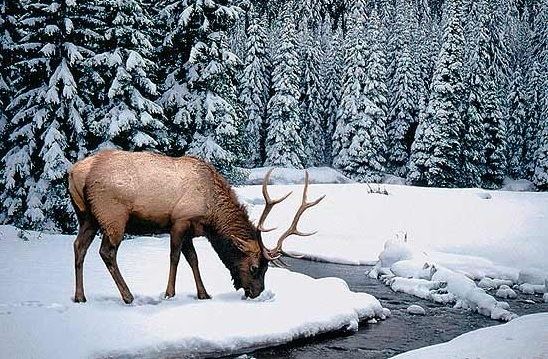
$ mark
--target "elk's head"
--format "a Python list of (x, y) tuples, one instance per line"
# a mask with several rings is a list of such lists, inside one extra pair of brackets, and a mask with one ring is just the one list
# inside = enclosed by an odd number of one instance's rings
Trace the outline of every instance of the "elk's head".
[(270, 198), (267, 187), (273, 169), (270, 169), (263, 180), (262, 191), (265, 201), (265, 207), (261, 215), (257, 226), (254, 230), (254, 238), (250, 241), (237, 240), (237, 245), (240, 249), (244, 257), (239, 261), (238, 272), (233, 274), (233, 278), (237, 278), (234, 283), (236, 289), (243, 288), (247, 297), (254, 298), (260, 295), (264, 289), (264, 278), (270, 262), (277, 266), (286, 266), (280, 257), (283, 255), (292, 256), (283, 251), (282, 246), (284, 240), (291, 235), (304, 236), (310, 236), (317, 232), (306, 233), (302, 232), (297, 229), (298, 222), (305, 210), (314, 206), (320, 202), (325, 196), (323, 196), (311, 202), (307, 202), (307, 193), (309, 182), (308, 172), (305, 172), (305, 180), (301, 204), (295, 215), (291, 224), (287, 230), (280, 236), (275, 247), (271, 249), (266, 248), (263, 243), (261, 235), (262, 232), (270, 232), (276, 228), (265, 228), (264, 224), (268, 215), (274, 206), (287, 198), (291, 192), (280, 198), (274, 200)]

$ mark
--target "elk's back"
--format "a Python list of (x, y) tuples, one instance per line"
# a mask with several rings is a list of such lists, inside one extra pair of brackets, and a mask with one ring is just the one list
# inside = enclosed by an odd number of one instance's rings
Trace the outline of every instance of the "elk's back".
[(76, 163), (71, 170), (69, 188), (74, 201), (78, 208), (82, 205), (85, 209), (90, 210), (99, 221), (104, 217), (119, 215), (121, 210), (128, 216), (131, 224), (145, 223), (160, 228), (166, 227), (176, 219), (186, 218), (191, 219), (205, 216), (207, 209), (207, 199), (210, 190), (207, 185), (210, 172), (207, 165), (198, 159), (187, 157), (174, 158), (148, 152), (129, 152), (112, 150), (100, 152)]

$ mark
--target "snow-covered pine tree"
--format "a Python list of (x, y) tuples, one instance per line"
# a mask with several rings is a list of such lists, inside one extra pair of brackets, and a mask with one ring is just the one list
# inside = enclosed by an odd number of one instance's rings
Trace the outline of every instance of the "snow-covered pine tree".
[(505, 103), (508, 97), (506, 93), (509, 67), (509, 50), (503, 36), (502, 25), (505, 17), (500, 4), (492, 4), (492, 8), (486, 11), (494, 12), (494, 16), (490, 16), (487, 24), (489, 36), (489, 42), (486, 50), (488, 54), (487, 75), (482, 81), (486, 91), (483, 95), (484, 107), (483, 119), (485, 134), (485, 169), (482, 179), (482, 186), (488, 188), (500, 188), (507, 173), (507, 140), (505, 115), (506, 109)]
[(405, 177), (415, 126), (418, 121), (419, 105), (419, 98), (422, 85), (417, 69), (413, 60), (412, 45), (410, 30), (410, 4), (405, 0), (400, 0), (396, 17), (397, 28), (393, 35), (397, 37), (397, 45), (393, 63), (394, 72), (390, 82), (391, 84), (390, 110), (387, 129), (389, 147), (388, 161), (390, 171), (396, 175)]
[(170, 138), (170, 143), (167, 151), (170, 155), (181, 156), (186, 152), (196, 130), (196, 123), (193, 117), (188, 113), (187, 104), (189, 90), (187, 82), (187, 65), (192, 45), (186, 40), (198, 36), (199, 29), (187, 25), (186, 3), (178, 0), (162, 0), (154, 22), (165, 31), (161, 36), (160, 44), (156, 51), (158, 60), (162, 65), (160, 72), (164, 77), (161, 86), (161, 95), (157, 101), (162, 106), (165, 117), (164, 123)]
[(475, 28), (475, 36), (470, 35), (469, 42), (466, 48), (469, 58), (467, 62), (466, 97), (466, 109), (463, 118), (464, 127), (463, 148), (463, 185), (470, 187), (481, 187), (482, 179), (485, 169), (485, 136), (484, 122), (486, 107), (486, 82), (490, 60), (489, 45), (489, 31), (487, 24), (486, 2), (481, 0), (473, 2), (467, 20), (467, 29)]
[(512, 76), (512, 82), (510, 90), (508, 126), (508, 171), (510, 176), (514, 178), (524, 178), (524, 174), (526, 159), (526, 152), (527, 150), (525, 141), (527, 128), (527, 99), (522, 70), (520, 65), (518, 64), (515, 69)]
[(543, 115), (541, 125), (542, 131), (539, 136), (539, 142), (535, 158), (536, 160), (535, 172), (534, 173), (533, 180), (535, 184), (540, 190), (544, 191), (548, 191), (548, 103), (545, 101), (543, 108)]
[(302, 23), (303, 22), (311, 29), (318, 27), (321, 22), (322, 18), (323, 6), (322, 1), (316, 0), (302, 0), (296, 2), (296, 8), (298, 16), (298, 21)]
[(158, 94), (156, 85), (150, 77), (155, 65), (151, 59), (153, 47), (146, 29), (154, 25), (139, 0), (102, 0), (100, 4), (104, 7), (104, 30), (105, 41), (100, 53), (96, 54), (92, 60), (93, 67), (102, 74), (104, 86), (100, 108), (91, 120), (90, 129), (99, 148), (110, 148), (115, 147), (132, 150), (153, 149), (163, 150), (167, 140), (161, 107), (153, 101)]
[(303, 18), (300, 32), (301, 44), (301, 56), (300, 117), (302, 125), (302, 136), (304, 148), (306, 155), (306, 167), (318, 166), (325, 163), (324, 122), (323, 116), (324, 112), (324, 104), (323, 100), (324, 96), (323, 77), (321, 71), (321, 61), (324, 57), (323, 50), (315, 33), (307, 27), (308, 20)]
[(456, 187), (462, 182), (461, 173), (461, 157), (462, 147), (461, 136), (463, 129), (461, 110), (463, 83), (461, 76), (461, 66), (463, 59), (464, 42), (463, 33), (460, 17), (460, 0), (452, 0), (446, 6), (447, 20), (444, 29), (443, 43), (437, 60), (432, 83), (432, 89), (426, 113), (418, 127), (412, 149), (409, 172), (407, 177), (409, 182), (416, 185), (443, 187)]
[[(15, 61), (15, 46), (21, 35), (17, 25), (17, 17), (21, 15), (21, 1), (7, 0), (0, 3), (0, 139), (0, 161), (5, 156), (7, 149), (7, 139), (11, 129), (7, 107), (12, 100), (14, 91), (12, 83), (14, 79), (14, 73), (12, 65)], [(4, 176), (4, 166), (0, 166), (0, 193), (4, 193), (4, 182), (2, 179)], [(0, 223), (4, 222), (6, 216), (0, 205)]]
[(88, 48), (90, 40), (98, 35), (93, 31), (94, 14), (85, 10), (93, 3), (87, 2), (37, 0), (24, 4), (24, 14), (19, 22), (24, 34), (15, 49), (18, 53), (19, 61), (14, 64), (17, 80), (13, 83), (17, 91), (8, 109), (13, 113), (7, 153), (3, 160), (5, 168), (4, 179), (5, 191), (1, 198), (7, 221), (27, 228), (51, 230), (70, 230), (73, 224), (72, 211), (66, 189), (66, 173), (71, 163), (84, 155), (86, 151), (85, 134), (85, 111), (84, 92), (78, 89), (84, 73), (88, 70), (84, 65), (84, 60), (93, 54)]
[(286, 8), (281, 15), (280, 25), (283, 30), (279, 33), (281, 37), (278, 41), (278, 48), (274, 57), (274, 66), (272, 78), (273, 95), (268, 104), (268, 124), (266, 142), (266, 154), (265, 165), (298, 168), (302, 168), (306, 161), (306, 157), (300, 132), (301, 124), (298, 100), (300, 96), (299, 91), (299, 64), (296, 46), (296, 34), (295, 25), (290, 13)]
[[(337, 123), (333, 138), (333, 165), (346, 175), (359, 182), (380, 182), (384, 171), (386, 144), (385, 121), (386, 111), (386, 88), (384, 84), (385, 68), (385, 59), (382, 47), (384, 43), (380, 27), (380, 21), (373, 11), (368, 27), (365, 26), (366, 20), (365, 7), (363, 3), (357, 2), (354, 7), (350, 20), (351, 28), (345, 39), (345, 68), (343, 74), (343, 91), (337, 117)], [(370, 52), (366, 50), (367, 43), (372, 47)]]
[(344, 60), (341, 46), (343, 42), (342, 30), (338, 29), (334, 32), (331, 31), (331, 20), (327, 17), (322, 27), (322, 46), (324, 55), (322, 59), (322, 72), (324, 75), (324, 96), (323, 105), (324, 132), (325, 156), (326, 164), (332, 164), (332, 137), (335, 129), (337, 110), (340, 101), (342, 69)]
[[(355, 166), (360, 181), (380, 182), (385, 171), (386, 157), (387, 150), (386, 145), (387, 140), (386, 129), (388, 106), (387, 102), (388, 92), (386, 84), (386, 47), (385, 33), (375, 8), (370, 13), (366, 28), (366, 45), (368, 49), (367, 69), (362, 91), (365, 98), (364, 104), (364, 114), (361, 126), (356, 133), (356, 137), (352, 139), (352, 143), (349, 150), (349, 154), (357, 165)], [(353, 148), (359, 148), (354, 155)]]
[[(15, 50), (16, 44), (22, 35), (17, 25), (17, 17), (22, 16), (22, 5), (20, 1), (12, 0), (5, 0), (0, 6), (0, 138), (5, 139), (9, 135), (7, 107), (12, 100), (14, 89), (12, 83), (14, 79), (14, 72), (12, 66), (16, 61), (15, 56), (16, 52)], [(6, 149), (6, 145), (5, 141), (0, 141), (0, 159), (4, 157)], [(0, 178), (2, 171), (0, 167)], [(0, 180), (0, 191), (2, 191), (1, 186)]]
[(543, 130), (543, 108), (548, 101), (547, 84), (548, 75), (548, 0), (541, 0), (534, 8), (534, 14), (533, 29), (531, 35), (531, 54), (530, 59), (531, 63), (528, 75), (528, 119), (526, 139), (527, 152), (525, 168), (527, 177), (534, 179), (537, 177), (536, 172), (538, 154), (541, 153), (540, 147), (541, 143), (539, 135)]
[[(177, 55), (175, 60), (177, 64), (167, 77), (159, 103), (165, 108), (170, 131), (178, 134), (171, 152), (175, 154), (188, 153), (202, 158), (216, 166), (231, 182), (241, 182), (243, 174), (237, 167), (242, 164), (245, 151), (241, 135), (244, 130), (243, 113), (239, 106), (236, 88), (236, 66), (240, 64), (238, 59), (229, 49), (226, 31), (236, 20), (239, 10), (230, 0), (208, 1), (190, 0), (182, 2), (175, 2), (171, 10), (172, 24), (164, 42), (164, 46), (172, 46)], [(176, 41), (176, 39), (191, 39), (191, 41)]]
[(348, 174), (351, 170), (348, 150), (355, 132), (352, 127), (352, 123), (359, 121), (363, 104), (363, 85), (365, 81), (367, 69), (366, 61), (367, 59), (367, 54), (365, 42), (365, 23), (366, 19), (365, 6), (362, 1), (356, 1), (353, 7), (348, 20), (349, 24), (349, 30), (344, 38), (344, 68), (342, 72), (342, 82), (340, 103), (336, 113), (336, 117), (335, 128), (332, 139), (332, 153), (333, 159), (332, 163), (334, 167)]
[(227, 40), (230, 51), (240, 59), (245, 59), (247, 55), (247, 50), (248, 32), (254, 17), (259, 17), (260, 15), (256, 13), (252, 4), (247, 1), (239, 1), (238, 4), (241, 10), (240, 15), (235, 18), (228, 32)]
[(541, 125), (542, 105), (545, 100), (544, 81), (548, 73), (544, 69), (540, 61), (533, 54), (532, 63), (527, 78), (527, 96), (529, 100), (527, 112), (528, 122), (527, 120), (526, 139), (525, 137), (526, 147), (525, 172), (526, 178), (533, 178), (536, 164), (536, 156), (539, 143), (539, 134), (541, 130)]
[(262, 166), (265, 156), (265, 138), (266, 106), (268, 101), (269, 91), (269, 59), (267, 53), (267, 39), (263, 21), (259, 18), (257, 14), (251, 14), (250, 25), (247, 31), (247, 45), (245, 65), (242, 76), (242, 90), (240, 96), (240, 100), (247, 117), (246, 122), (245, 137), (247, 150), (249, 157), (246, 163), (249, 167)]
[(502, 108), (500, 101), (500, 95), (495, 80), (494, 75), (491, 74), (486, 77), (486, 91), (484, 95), (485, 110), (484, 114), (485, 144), (485, 170), (483, 174), (483, 187), (488, 188), (500, 188), (506, 175), (507, 169), (507, 159), (506, 154), (507, 148), (506, 135), (506, 124), (503, 117)]
[[(535, 149), (533, 160), (534, 168), (533, 180), (539, 189), (546, 191), (548, 188), (548, 0), (541, 0), (538, 5), (538, 9), (534, 23), (534, 32), (532, 37), (534, 65), (533, 71), (536, 76), (532, 77), (531, 89), (534, 111), (530, 114), (537, 117), (533, 120), (538, 132), (535, 134), (531, 131), (529, 135), (530, 150)], [(538, 140), (534, 141), (535, 135)]]

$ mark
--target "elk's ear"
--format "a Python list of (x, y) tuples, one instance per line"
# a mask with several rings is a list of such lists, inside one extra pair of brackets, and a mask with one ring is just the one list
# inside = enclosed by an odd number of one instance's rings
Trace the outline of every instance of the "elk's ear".
[(232, 240), (234, 244), (240, 251), (244, 252), (248, 252), (249, 250), (248, 243), (239, 237), (234, 235), (231, 235)]

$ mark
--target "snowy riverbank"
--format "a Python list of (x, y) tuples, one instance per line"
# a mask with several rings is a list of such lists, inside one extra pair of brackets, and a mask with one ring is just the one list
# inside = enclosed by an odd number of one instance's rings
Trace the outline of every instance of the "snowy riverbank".
[[(493, 319), (508, 320), (516, 317), (503, 299), (517, 289), (525, 293), (541, 295), (548, 290), (545, 283), (548, 276), (548, 193), (489, 191), (478, 189), (449, 189), (423, 188), (395, 185), (346, 184), (342, 185), (311, 185), (309, 198), (325, 194), (325, 200), (302, 218), (302, 231), (317, 230), (317, 234), (309, 238), (290, 238), (284, 245), (288, 251), (311, 259), (348, 264), (377, 264), (370, 276), (379, 278), (393, 289), (437, 302), (468, 308)], [(274, 197), (293, 190), (293, 195), (271, 213), (268, 226), (279, 226), (278, 231), (264, 235), (265, 242), (274, 241), (287, 224), (300, 200), (301, 185), (273, 186), (270, 191)], [(262, 209), (262, 199), (259, 186), (249, 186), (238, 189), (241, 198), (250, 205), (252, 217), (257, 217)], [(486, 293), (486, 289), (498, 289), (503, 286), (497, 299)], [(388, 194), (369, 192), (377, 189)]]
[(118, 256), (120, 267), (136, 298), (134, 305), (124, 305), (112, 280), (98, 254), (98, 239), (93, 243), (86, 259), (84, 277), (88, 303), (76, 304), (70, 300), (73, 293), (73, 236), (25, 234), (30, 240), (25, 241), (17, 237), (17, 231), (14, 227), (0, 226), (0, 345), (2, 358), (44, 358), (69, 357), (73, 358), (128, 353), (147, 355), (182, 354), (221, 352), (228, 353), (253, 348), (280, 344), (326, 332), (342, 330), (356, 331), (359, 321), (375, 317), (384, 317), (383, 309), (377, 300), (368, 294), (351, 292), (344, 281), (334, 278), (316, 280), (304, 275), (271, 267), (266, 276), (267, 291), (257, 300), (242, 300), (243, 292), (236, 292), (232, 287), (229, 274), (205, 240), (195, 240), (204, 282), (213, 300), (196, 301), (194, 282), (188, 265), (182, 261), (179, 270), (176, 297), (170, 300), (162, 300), (168, 275), (169, 243), (168, 238), (138, 238), (123, 242)]
[(521, 317), (506, 324), (476, 330), (462, 335), (446, 343), (422, 348), (395, 356), (394, 359), (437, 359), (441, 358), (450, 359), (472, 358), (491, 359), (519, 359), (548, 358), (548, 313), (540, 313)]
[[(384, 249), (385, 242), (394, 238), (399, 233), (406, 233), (409, 245), (419, 251), (429, 251), (482, 257), (497, 264), (518, 269), (535, 268), (548, 272), (548, 193), (525, 192), (488, 191), (481, 189), (451, 189), (425, 188), (396, 185), (336, 184), (310, 185), (309, 198), (313, 199), (325, 193), (326, 198), (317, 206), (305, 214), (301, 220), (303, 230), (318, 230), (317, 234), (308, 238), (293, 238), (286, 241), (285, 248), (291, 252), (305, 255), (310, 258), (345, 264), (374, 264)], [(265, 242), (273, 242), (287, 226), (299, 204), (302, 185), (279, 185), (270, 187), (271, 196), (275, 197), (293, 190), (292, 195), (273, 210), (268, 219), (268, 227), (277, 226), (278, 230), (264, 235)], [(239, 196), (250, 208), (251, 218), (257, 218), (260, 214), (264, 203), (260, 186), (246, 186), (236, 189)], [(388, 195), (367, 192), (371, 188), (387, 189)]]

